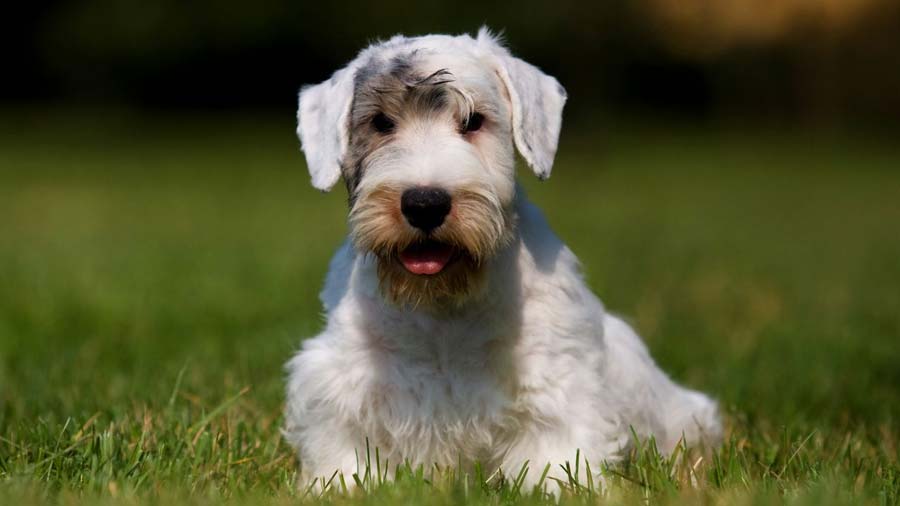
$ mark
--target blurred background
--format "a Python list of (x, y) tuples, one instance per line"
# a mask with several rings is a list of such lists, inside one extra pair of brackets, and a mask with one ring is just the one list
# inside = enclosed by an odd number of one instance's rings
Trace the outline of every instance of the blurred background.
[[(346, 234), (346, 198), (341, 184), (327, 195), (311, 189), (294, 131), (297, 89), (322, 81), (371, 41), (398, 33), (475, 32), (482, 23), (503, 32), (512, 52), (557, 77), (570, 93), (553, 178), (542, 184), (524, 170), (520, 181), (584, 264), (587, 280), (609, 308), (633, 322), (666, 372), (720, 399), (741, 451), (757, 452), (746, 461), (763, 476), (778, 458), (800, 463), (790, 445), (812, 434), (810, 459), (843, 453), (830, 446), (854, 434), (852, 455), (880, 455), (896, 465), (900, 409), (900, 142), (900, 3), (895, 0), (646, 0), (591, 2), (522, 0), (515, 3), (385, 0), (363, 2), (118, 0), (45, 0), (3, 6), (0, 92), (0, 436), (16, 445), (0, 445), (0, 471), (17, 468), (79, 487), (98, 460), (90, 453), (58, 463), (47, 459), (67, 430), (74, 441), (91, 422), (130, 437), (152, 427), (184, 426), (241, 392), (222, 423), (243, 425), (285, 476), (294, 468), (278, 432), (283, 396), (282, 365), (305, 337), (314, 335), (323, 325), (318, 295), (330, 256)], [(195, 474), (172, 471), (171, 480), (256, 480), (259, 474), (208, 473), (199, 459)], [(101, 465), (97, 481), (143, 479)], [(261, 466), (277, 489), (288, 483)]]
[(645, 0), (602, 2), (555, 1), (489, 2), (412, 2), (400, 0), (334, 3), (268, 0), (250, 3), (227, 1), (52, 0), (45, 2), (22, 2), (8, 10), (2, 31), (5, 77), (0, 83), (0, 101), (7, 106), (61, 105), (127, 107), (142, 110), (251, 110), (291, 111), (299, 85), (322, 81), (369, 42), (398, 33), (474, 32), (483, 24), (504, 32), (511, 50), (558, 77), (570, 92), (569, 119), (594, 122), (597, 114), (670, 116), (717, 120), (840, 127), (859, 125), (896, 128), (900, 117), (900, 4), (891, 0)]

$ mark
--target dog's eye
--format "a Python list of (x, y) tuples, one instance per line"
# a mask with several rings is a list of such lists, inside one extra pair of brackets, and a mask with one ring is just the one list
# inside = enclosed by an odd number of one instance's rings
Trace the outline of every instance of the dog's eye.
[(461, 126), (462, 133), (468, 133), (472, 132), (477, 131), (481, 128), (484, 120), (484, 116), (479, 113), (474, 113), (465, 120)]
[(379, 113), (372, 118), (372, 124), (377, 131), (385, 134), (393, 132), (395, 124), (388, 116), (383, 113)]

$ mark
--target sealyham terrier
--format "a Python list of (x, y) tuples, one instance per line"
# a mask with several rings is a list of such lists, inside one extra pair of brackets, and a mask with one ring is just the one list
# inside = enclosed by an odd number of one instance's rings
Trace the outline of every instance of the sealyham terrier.
[(610, 314), (584, 283), (578, 261), (516, 184), (515, 150), (542, 180), (551, 174), (567, 94), (557, 80), (511, 54), (484, 28), (477, 35), (398, 37), (370, 46), (326, 82), (304, 88), (299, 95), (298, 131), (314, 187), (327, 192), (342, 175), (349, 194), (349, 236), (331, 261), (321, 298), (328, 318), (320, 335), (304, 341), (301, 350), (288, 364), (285, 436), (299, 454), (302, 480), (362, 473), (368, 448), (388, 464), (467, 466), (479, 461), (485, 469), (515, 476), (527, 465), (526, 483), (536, 483), (549, 463), (551, 478), (558, 476), (559, 465), (581, 455), (598, 469), (603, 462), (616, 462), (633, 441), (632, 430), (640, 438), (654, 437), (661, 451), (671, 452), (682, 439), (689, 445), (715, 445), (722, 431), (714, 400), (676, 384), (656, 366), (640, 338), (624, 321)]

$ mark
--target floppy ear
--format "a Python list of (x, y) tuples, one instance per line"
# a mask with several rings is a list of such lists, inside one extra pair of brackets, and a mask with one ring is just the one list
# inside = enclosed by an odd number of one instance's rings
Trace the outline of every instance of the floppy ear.
[(355, 70), (352, 65), (337, 72), (327, 81), (320, 84), (304, 87), (299, 94), (298, 123), (297, 132), (305, 155), (313, 186), (321, 191), (328, 191), (340, 177), (342, 160), (347, 152), (349, 140), (349, 116), (352, 103)]
[(562, 112), (567, 97), (565, 90), (555, 78), (544, 73), (536, 67), (510, 55), (490, 32), (483, 28), (478, 33), (478, 42), (487, 45), (497, 59), (497, 72), (507, 89), (511, 102), (514, 141), (519, 152), (540, 179), (547, 179), (550, 175), (558, 143), (562, 120)]

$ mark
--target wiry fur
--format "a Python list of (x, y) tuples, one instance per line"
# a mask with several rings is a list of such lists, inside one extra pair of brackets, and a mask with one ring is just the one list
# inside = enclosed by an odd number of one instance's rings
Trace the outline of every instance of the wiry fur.
[[(707, 397), (674, 384), (653, 362), (641, 340), (625, 322), (609, 314), (583, 281), (577, 260), (515, 185), (514, 146), (539, 177), (548, 177), (554, 156), (565, 94), (555, 79), (511, 55), (485, 30), (474, 39), (466, 36), (397, 37), (369, 48), (329, 81), (301, 92), (299, 132), (316, 187), (327, 189), (343, 174), (350, 194), (350, 237), (333, 258), (321, 297), (329, 319), (323, 333), (307, 341), (287, 366), (289, 374), (285, 435), (299, 453), (304, 480), (356, 472), (367, 443), (391, 464), (454, 465), (481, 462), (487, 469), (515, 473), (528, 462), (527, 483), (534, 483), (547, 463), (554, 464), (550, 476), (559, 476), (557, 464), (574, 459), (577, 450), (592, 463), (617, 460), (631, 441), (631, 428), (642, 438), (654, 436), (664, 451), (671, 451), (682, 438), (689, 444), (715, 444), (722, 435), (716, 405)], [(417, 185), (441, 187), (452, 195), (452, 211), (429, 237), (405, 222), (399, 203), (403, 190)], [(435, 276), (411, 275), (398, 260), (398, 253), (412, 243), (435, 239), (454, 246), (460, 257)], [(474, 111), (484, 115), (484, 127), (473, 133), (460, 127)], [(371, 125), (375, 114), (389, 114), (396, 127), (384, 133)]]
[(358, 251), (371, 253), (377, 258), (379, 285), (384, 296), (394, 303), (413, 307), (454, 305), (472, 297), (482, 286), (484, 263), (498, 249), (508, 241), (514, 230), (507, 213), (491, 194), (473, 188), (469, 189), (459, 188), (454, 191), (452, 210), (444, 223), (429, 238), (459, 247), (459, 258), (440, 274), (432, 276), (413, 276), (401, 266), (398, 256), (403, 249), (422, 240), (422, 234), (405, 222), (399, 204), (402, 189), (381, 185), (354, 200), (350, 215), (353, 243)]

